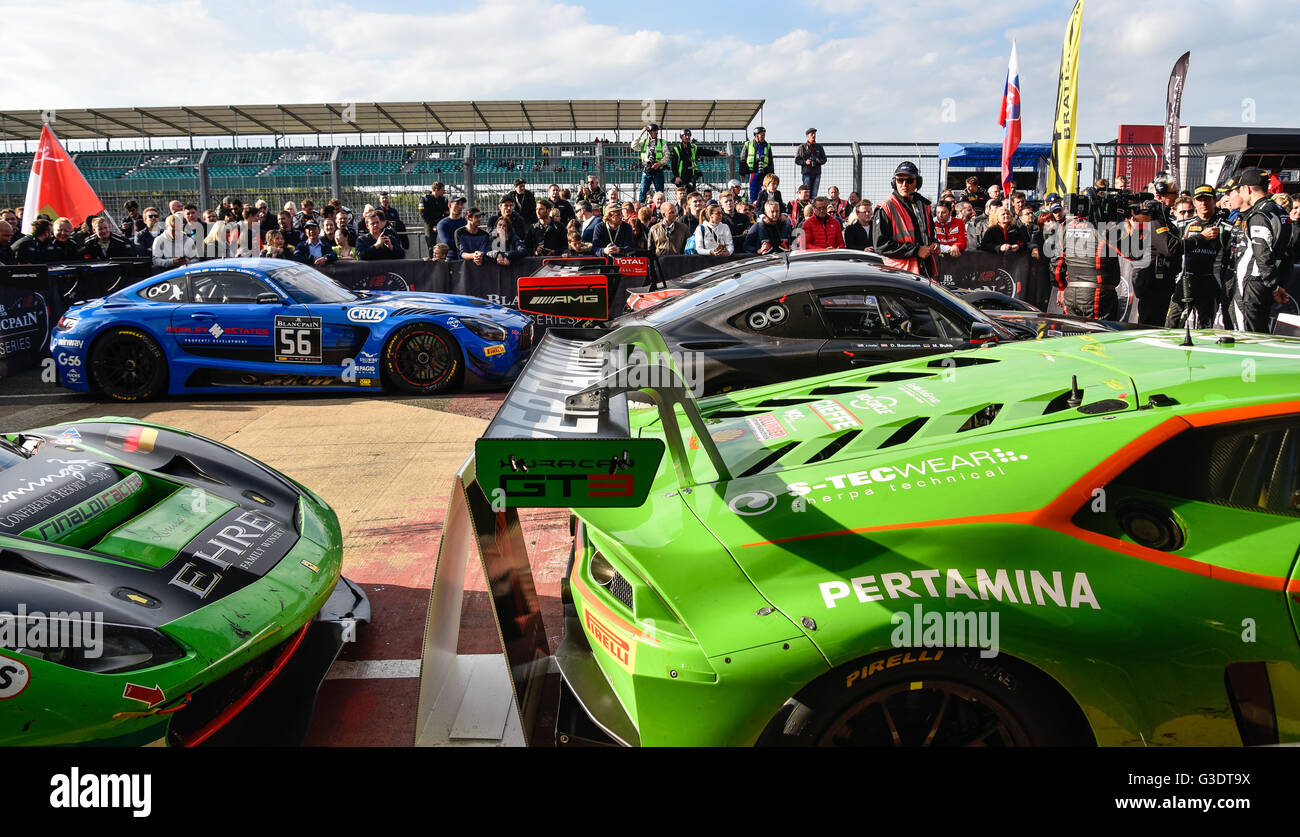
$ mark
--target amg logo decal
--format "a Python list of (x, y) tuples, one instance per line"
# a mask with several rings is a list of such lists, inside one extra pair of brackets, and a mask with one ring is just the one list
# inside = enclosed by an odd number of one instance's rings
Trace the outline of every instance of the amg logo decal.
[(577, 294), (573, 295), (541, 295), (532, 297), (526, 301), (526, 304), (540, 305), (547, 304), (582, 303), (595, 304), (600, 302), (599, 296), (595, 294)]

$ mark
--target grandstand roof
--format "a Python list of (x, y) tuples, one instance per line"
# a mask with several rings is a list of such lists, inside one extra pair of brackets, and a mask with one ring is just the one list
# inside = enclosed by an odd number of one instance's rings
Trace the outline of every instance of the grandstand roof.
[[(649, 103), (641, 100), (540, 100), (536, 101), (379, 102), (334, 104), (173, 106), (169, 107), (62, 109), (53, 112), (51, 126), (60, 139), (203, 136), (245, 134), (318, 134), (398, 132), (550, 131), (599, 131), (641, 128)], [(764, 100), (654, 100), (654, 119), (667, 130), (685, 129), (743, 130), (755, 119)], [(42, 123), (42, 110), (0, 111), (0, 140), (38, 139)]]

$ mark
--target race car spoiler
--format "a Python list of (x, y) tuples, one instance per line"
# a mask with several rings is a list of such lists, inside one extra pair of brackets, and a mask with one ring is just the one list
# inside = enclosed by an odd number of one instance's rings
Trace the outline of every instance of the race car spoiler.
[(626, 325), (611, 332), (594, 329), (550, 329), (476, 446), (476, 477), (488, 496), (508, 507), (582, 507), (639, 506), (644, 502), (663, 455), (663, 440), (634, 438), (630, 431), (628, 393), (643, 392), (656, 406), (679, 483), (684, 486), (696, 485), (680, 430), (678, 409), (686, 418), (720, 478), (727, 478), (727, 469), (707, 430), (687, 384), (671, 361), (664, 338), (649, 325)]
[[(549, 732), (539, 728), (550, 650), (517, 509), (521, 507), (629, 507), (643, 504), (664, 456), (665, 441), (632, 437), (629, 416), (628, 394), (641, 391), (656, 406), (679, 485), (696, 485), (682, 435), (678, 412), (685, 416), (719, 478), (729, 478), (726, 465), (708, 433), (691, 393), (672, 362), (648, 362), (669, 357), (663, 337), (651, 327), (639, 325), (608, 331), (596, 329), (550, 329), (543, 338), (475, 448), (455, 476), (439, 546), (425, 632), (416, 733), (416, 745), (460, 744), (468, 736), (498, 743), (537, 743)], [(473, 657), (457, 653), (466, 575), (471, 565), (481, 569), (490, 597), (505, 669), (471, 670)], [(487, 709), (502, 706), (499, 718)]]

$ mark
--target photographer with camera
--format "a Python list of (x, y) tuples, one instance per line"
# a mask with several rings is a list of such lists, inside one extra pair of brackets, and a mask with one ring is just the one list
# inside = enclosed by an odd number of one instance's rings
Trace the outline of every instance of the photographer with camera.
[(1282, 285), (1286, 278), (1280, 273), (1291, 238), (1291, 224), (1287, 214), (1268, 196), (1269, 175), (1256, 167), (1244, 171), (1237, 182), (1236, 196), (1240, 204), (1240, 228), (1233, 237), (1233, 262), (1235, 266), (1235, 285), (1230, 304), (1233, 325), (1239, 330), (1269, 333), (1273, 303), (1284, 303), (1290, 299)]
[(1167, 210), (1159, 200), (1147, 200), (1135, 206), (1130, 201), (1144, 196), (1131, 193), (1119, 193), (1115, 198), (1119, 211), (1126, 215), (1124, 232), (1120, 239), (1120, 250), (1133, 264), (1132, 288), (1138, 299), (1138, 324), (1161, 327), (1166, 321), (1182, 254), (1181, 243), (1175, 230), (1165, 216)]
[(1113, 223), (1118, 220), (1117, 213), (1108, 211), (1099, 203), (1097, 190), (1089, 189), (1086, 195), (1070, 195), (1070, 218), (1056, 233), (1059, 245), (1053, 276), (1057, 289), (1057, 300), (1067, 314), (1082, 318), (1111, 320), (1118, 316), (1119, 309), (1116, 289), (1119, 285), (1121, 253), (1114, 240), (1108, 240), (1107, 232), (1114, 238)]
[(1196, 187), (1193, 195), (1194, 215), (1191, 219), (1175, 221), (1184, 254), (1182, 268), (1175, 284), (1165, 324), (1167, 328), (1182, 327), (1188, 319), (1192, 328), (1212, 328), (1222, 297), (1218, 266), (1224, 252), (1224, 236), (1216, 219), (1215, 193), (1212, 186), (1204, 184)]

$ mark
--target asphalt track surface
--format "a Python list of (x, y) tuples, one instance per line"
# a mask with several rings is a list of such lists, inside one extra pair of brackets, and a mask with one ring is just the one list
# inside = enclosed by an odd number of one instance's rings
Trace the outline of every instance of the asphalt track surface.
[[(175, 397), (143, 404), (124, 404), (71, 392), (42, 381), (35, 371), (0, 379), (0, 431), (10, 432), (103, 416), (127, 416), (181, 428), (228, 444), (283, 472), (320, 494), (337, 512), (344, 537), (344, 574), (365, 589), (372, 606), (372, 624), (358, 628), (358, 641), (345, 647), (319, 694), (307, 744), (330, 746), (410, 746), (415, 740), (419, 666), (429, 595), (451, 480), (504, 397), (504, 392), (458, 394), (444, 397), (416, 398), (394, 394), (356, 396), (351, 394)], [(523, 516), (523, 527), (552, 650), (558, 645), (563, 627), (559, 590), (568, 555), (568, 510), (533, 510)], [(460, 654), (500, 653), (484, 577), (475, 567), (467, 578), (459, 646)]]

